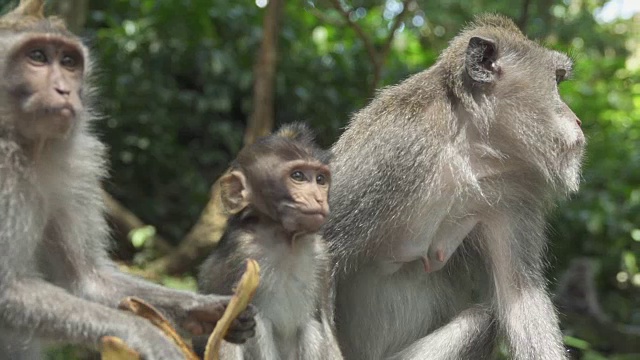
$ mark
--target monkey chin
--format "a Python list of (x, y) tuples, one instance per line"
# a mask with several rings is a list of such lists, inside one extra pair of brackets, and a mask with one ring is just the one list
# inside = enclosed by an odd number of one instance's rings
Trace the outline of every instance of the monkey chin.
[(76, 122), (76, 112), (72, 107), (68, 106), (61, 106), (63, 107), (49, 108), (33, 113), (30, 121), (21, 122), (18, 130), (23, 137), (30, 141), (39, 142), (45, 140), (64, 140), (68, 138), (74, 127)]
[(49, 126), (48, 131), (50, 138), (62, 140), (67, 139), (73, 128), (75, 124), (75, 114), (72, 109), (64, 108), (51, 117), (48, 124)]
[(318, 232), (327, 219), (327, 215), (317, 212), (319, 213), (309, 213), (299, 214), (292, 219), (289, 219), (283, 222), (283, 226), (287, 232), (298, 235), (301, 234), (309, 234), (313, 233)]

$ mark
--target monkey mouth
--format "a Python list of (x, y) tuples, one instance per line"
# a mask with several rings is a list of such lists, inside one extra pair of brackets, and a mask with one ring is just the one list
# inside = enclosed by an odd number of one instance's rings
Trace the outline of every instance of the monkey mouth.
[(300, 213), (304, 216), (312, 217), (317, 216), (323, 218), (323, 219), (327, 217), (328, 214), (326, 212), (319, 210), (311, 210), (307, 211), (300, 211)]
[(64, 104), (59, 106), (51, 106), (45, 107), (41, 109), (41, 113), (46, 116), (58, 116), (63, 118), (70, 119), (75, 118), (76, 114), (75, 108), (69, 103)]

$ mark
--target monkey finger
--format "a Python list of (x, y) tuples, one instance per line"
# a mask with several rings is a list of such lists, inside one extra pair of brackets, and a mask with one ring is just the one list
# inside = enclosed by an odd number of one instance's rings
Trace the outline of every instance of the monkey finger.
[(231, 325), (231, 328), (236, 328), (238, 327), (247, 328), (255, 326), (255, 317), (257, 314), (257, 310), (255, 306), (250, 304), (239, 314)]
[(235, 319), (231, 324), (229, 328), (235, 331), (242, 331), (249, 330), (255, 328), (256, 324), (256, 322), (254, 318), (242, 319), (237, 318), (239, 319)]
[(243, 320), (245, 320), (250, 319), (255, 317), (257, 313), (257, 309), (254, 305), (250, 304), (249, 304), (244, 311), (240, 313), (240, 315), (236, 318)]
[(226, 304), (215, 304), (211, 305), (201, 306), (188, 310), (188, 319), (203, 322), (207, 322), (214, 323), (218, 321), (222, 316), (226, 307)]
[(238, 344), (243, 344), (249, 339), (255, 336), (255, 329), (249, 329), (251, 330), (240, 331), (236, 331), (230, 330), (226, 335), (224, 339), (229, 342), (231, 343)]
[(202, 326), (203, 332), (203, 333), (208, 335), (208, 334), (212, 333), (217, 323), (211, 323), (207, 322), (205, 323), (201, 323), (200, 325)]
[(200, 322), (193, 320), (187, 320), (187, 321), (183, 323), (182, 327), (191, 334), (195, 336), (202, 335), (206, 333), (205, 330)]

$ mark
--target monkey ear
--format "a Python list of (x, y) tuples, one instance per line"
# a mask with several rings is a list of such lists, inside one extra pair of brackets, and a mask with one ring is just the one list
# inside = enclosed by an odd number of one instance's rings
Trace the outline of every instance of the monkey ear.
[(495, 78), (495, 74), (500, 70), (496, 63), (498, 52), (496, 43), (490, 39), (475, 36), (470, 39), (466, 52), (466, 58), (465, 62), (467, 73), (473, 81), (486, 84), (494, 82)]
[(249, 189), (246, 183), (246, 178), (242, 172), (234, 170), (224, 175), (220, 180), (221, 195), (222, 203), (226, 212), (230, 214), (235, 214), (243, 210), (249, 203)]

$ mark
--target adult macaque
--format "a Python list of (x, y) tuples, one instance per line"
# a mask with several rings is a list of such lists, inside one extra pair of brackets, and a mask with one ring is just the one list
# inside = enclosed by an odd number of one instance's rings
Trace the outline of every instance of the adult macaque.
[(490, 359), (497, 333), (505, 334), (513, 359), (565, 359), (557, 316), (544, 286), (545, 215), (556, 199), (577, 190), (585, 140), (578, 119), (558, 94), (558, 84), (571, 76), (572, 62), (567, 56), (528, 40), (510, 20), (496, 15), (481, 16), (459, 34), (432, 67), (380, 92), (369, 105), (355, 115), (334, 149), (331, 213), (325, 234), (337, 258), (336, 324), (339, 341), (346, 359)]
[(327, 247), (322, 237), (316, 234), (328, 216), (328, 193), (330, 185), (329, 153), (321, 150), (315, 145), (310, 131), (302, 125), (295, 124), (284, 127), (277, 133), (262, 139), (241, 151), (228, 173), (221, 181), (221, 195), (227, 211), (232, 214), (228, 226), (217, 247), (201, 268), (199, 282), (201, 291), (229, 294), (242, 274), (247, 257), (256, 259), (261, 266), (261, 281), (253, 300), (258, 311), (256, 337), (241, 346), (224, 344), (221, 359), (341, 359), (342, 357), (329, 322), (330, 310), (328, 284), (330, 267)]
[[(104, 157), (105, 148), (90, 131), (92, 117), (89, 78), (91, 64), (87, 50), (59, 19), (44, 17), (42, 0), (22, 0), (17, 8), (0, 19), (0, 176), (0, 359), (41, 359), (39, 339), (97, 346), (103, 336), (117, 336), (148, 360), (184, 358), (179, 349), (149, 322), (142, 318), (116, 309), (120, 301), (127, 296), (137, 296), (151, 303), (175, 323), (194, 334), (209, 333), (224, 311), (229, 296), (204, 295), (167, 289), (121, 273), (108, 258), (105, 248), (108, 236), (100, 190), (100, 181), (106, 173)], [(236, 323), (226, 340), (241, 343), (252, 335), (255, 322), (251, 308)]]

